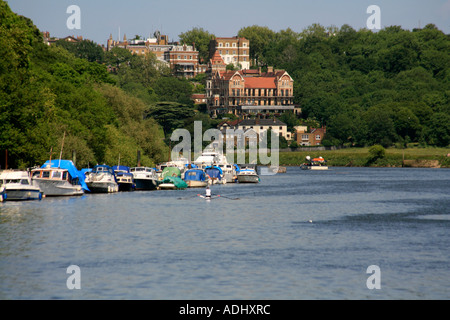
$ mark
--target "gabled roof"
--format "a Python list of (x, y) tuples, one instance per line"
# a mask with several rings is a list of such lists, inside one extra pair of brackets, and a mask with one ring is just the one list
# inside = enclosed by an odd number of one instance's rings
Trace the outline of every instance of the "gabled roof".
[(254, 89), (260, 88), (271, 89), (276, 89), (276, 78), (274, 77), (246, 77), (245, 80), (245, 88)]

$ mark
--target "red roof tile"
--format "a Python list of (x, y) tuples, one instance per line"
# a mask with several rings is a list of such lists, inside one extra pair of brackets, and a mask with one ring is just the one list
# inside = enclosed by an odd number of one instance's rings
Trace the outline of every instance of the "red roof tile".
[(259, 88), (276, 89), (276, 82), (275, 84), (276, 78), (274, 77), (246, 77), (245, 80), (245, 88), (254, 89)]

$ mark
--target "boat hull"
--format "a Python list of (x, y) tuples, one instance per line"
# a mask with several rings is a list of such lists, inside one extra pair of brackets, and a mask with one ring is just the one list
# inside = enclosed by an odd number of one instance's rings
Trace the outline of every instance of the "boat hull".
[(189, 188), (194, 188), (198, 187), (198, 188), (202, 187), (206, 187), (208, 184), (208, 182), (206, 181), (187, 180), (186, 182)]
[(117, 183), (113, 182), (102, 182), (98, 181), (100, 182), (91, 182), (87, 183), (87, 185), (91, 193), (110, 193), (117, 192), (119, 191), (119, 187)]
[(179, 189), (172, 183), (162, 183), (157, 187), (161, 190), (172, 190)]
[(135, 190), (134, 185), (133, 183), (124, 183), (122, 182), (118, 184), (118, 188), (120, 188), (117, 190), (127, 192)]
[(239, 183), (259, 183), (259, 176), (255, 175), (237, 175), (237, 179)]
[(33, 179), (33, 183), (35, 183), (39, 188), (45, 196), (76, 196), (83, 195), (84, 191), (80, 185), (73, 185), (68, 182), (69, 181), (61, 180), (37, 179)]
[(6, 201), (14, 201), (33, 200), (41, 200), (42, 198), (42, 192), (38, 189), (33, 189), (29, 188), (31, 189), (6, 189), (2, 192), (3, 194), (3, 199)]
[(135, 190), (154, 190), (158, 187), (157, 186), (156, 180), (152, 179), (136, 179), (136, 178), (134, 179), (135, 185)]

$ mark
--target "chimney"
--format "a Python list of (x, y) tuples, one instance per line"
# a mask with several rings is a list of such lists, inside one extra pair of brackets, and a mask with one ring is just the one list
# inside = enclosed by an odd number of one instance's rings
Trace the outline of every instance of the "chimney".
[(273, 66), (268, 66), (268, 68), (267, 72), (269, 73), (273, 73)]

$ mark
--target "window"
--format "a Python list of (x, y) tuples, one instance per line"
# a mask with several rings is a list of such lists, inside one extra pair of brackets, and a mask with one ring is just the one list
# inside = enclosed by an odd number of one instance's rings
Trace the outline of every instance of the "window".
[(54, 171), (52, 177), (58, 179), (62, 178), (61, 177), (61, 172), (59, 172), (55, 171), (55, 173)]
[(42, 178), (49, 178), (50, 176), (50, 171), (43, 171), (42, 174)]
[(282, 126), (281, 127), (280, 125), (279, 130), (282, 130)]
[(236, 43), (233, 43), (232, 46), (235, 47), (236, 47)]
[(229, 43), (226, 43), (225, 46), (228, 47), (229, 47)]
[(219, 47), (222, 47), (224, 45), (221, 43), (219, 43)]
[(316, 135), (316, 140), (320, 140), (321, 138), (321, 136), (320, 135)]

